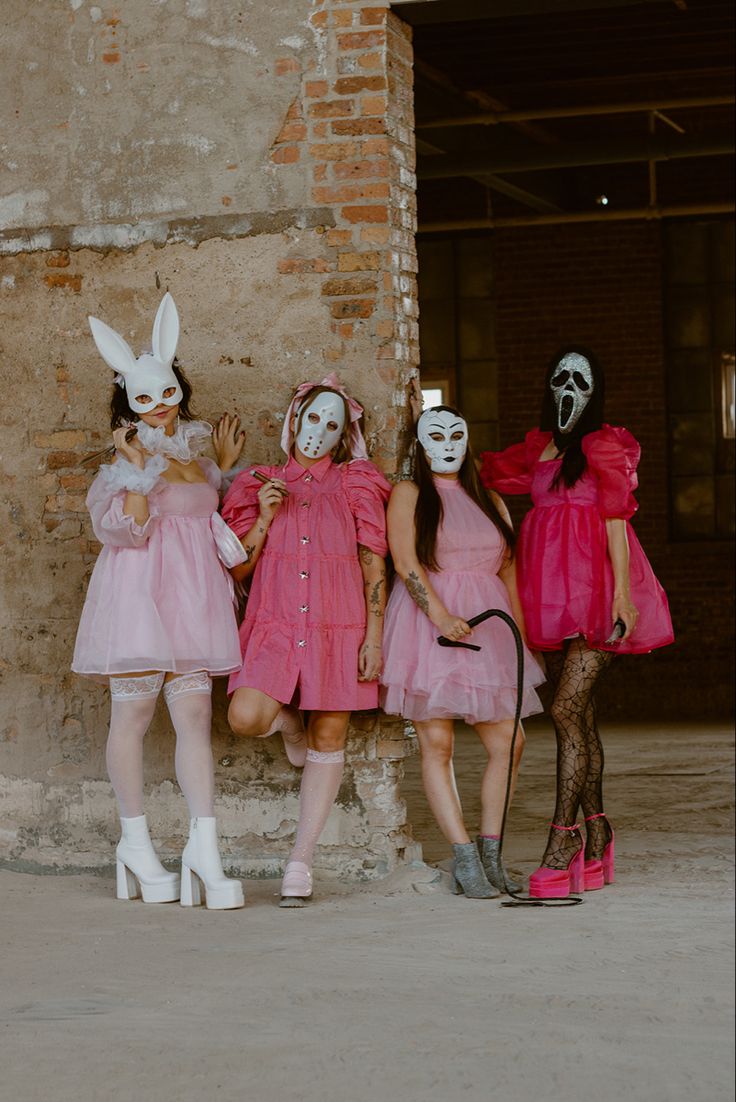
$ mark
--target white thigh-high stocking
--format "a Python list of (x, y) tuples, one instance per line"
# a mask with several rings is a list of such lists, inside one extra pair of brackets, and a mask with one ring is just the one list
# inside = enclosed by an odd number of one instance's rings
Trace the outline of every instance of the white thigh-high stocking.
[(289, 860), (311, 865), (314, 851), (340, 787), (344, 765), (344, 751), (322, 752), (311, 749), (307, 750), (300, 792), (300, 812), (296, 838)]
[(164, 689), (164, 696), (176, 734), (175, 770), (178, 782), (187, 802), (191, 817), (209, 817), (213, 816), (214, 790), (214, 780), (211, 739), (212, 706), (211, 702), (212, 682), (207, 673), (200, 671), (193, 674), (179, 676), (166, 682)]
[(121, 818), (137, 817), (143, 815), (143, 740), (154, 713), (157, 699), (164, 681), (163, 672), (135, 677), (110, 677), (111, 711), (110, 726), (106, 750), (106, 761), (108, 772), (117, 800)]

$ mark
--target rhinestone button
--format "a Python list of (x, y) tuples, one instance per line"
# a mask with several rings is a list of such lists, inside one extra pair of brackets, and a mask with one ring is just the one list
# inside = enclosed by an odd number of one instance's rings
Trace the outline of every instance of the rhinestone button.
[(308, 579), (310, 575), (308, 571), (304, 570), (299, 572), (299, 575), (300, 579), (304, 580)]
[(310, 543), (311, 541), (310, 537), (306, 535), (300, 538), (300, 542), (302, 545), (306, 545)]
[(306, 646), (306, 640), (299, 640), (297, 645), (301, 648), (305, 648)]
[(302, 503), (301, 501), (301, 507), (305, 509), (309, 509), (311, 505), (311, 502), (307, 501), (303, 501)]
[(309, 610), (309, 605), (305, 604), (305, 605), (300, 606), (300, 612), (303, 613), (307, 613)]
[(305, 483), (306, 482), (310, 482), (313, 480), (313, 476), (311, 474), (307, 474), (304, 478)]

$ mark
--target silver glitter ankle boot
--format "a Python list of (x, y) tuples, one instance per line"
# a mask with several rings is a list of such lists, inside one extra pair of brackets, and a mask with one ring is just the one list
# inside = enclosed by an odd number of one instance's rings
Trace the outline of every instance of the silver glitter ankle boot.
[(451, 872), (453, 894), (464, 894), (470, 898), (495, 898), (501, 893), (490, 884), (484, 872), (477, 848), (473, 842), (461, 844), (453, 844), (453, 859)]
[(500, 840), (477, 836), (477, 844), (481, 862), (487, 879), (500, 893), (513, 892), (521, 892), (522, 884), (510, 878), (503, 865), (500, 858)]

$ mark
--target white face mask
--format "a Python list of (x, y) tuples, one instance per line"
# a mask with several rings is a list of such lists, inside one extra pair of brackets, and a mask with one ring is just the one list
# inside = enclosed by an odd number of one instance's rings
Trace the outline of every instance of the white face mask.
[(560, 361), (551, 378), (550, 385), (557, 410), (557, 428), (562, 433), (570, 432), (578, 422), (593, 392), (594, 384), (592, 369), (588, 359), (578, 353), (567, 353)]
[(295, 438), (295, 443), (302, 455), (308, 458), (320, 458), (328, 454), (338, 445), (345, 427), (345, 404), (343, 398), (335, 392), (326, 391), (319, 394), (305, 407), (298, 412), (297, 417), (299, 428)]
[(154, 323), (152, 337), (152, 352), (143, 354), (137, 359), (126, 341), (102, 321), (93, 317), (88, 318), (94, 340), (103, 359), (117, 373), (116, 380), (124, 386), (130, 409), (138, 413), (149, 413), (159, 405), (173, 406), (181, 402), (183, 393), (172, 367), (179, 334), (179, 319), (173, 297), (167, 292), (158, 309)]
[(417, 435), (433, 473), (457, 473), (461, 468), (467, 451), (468, 429), (466, 421), (454, 413), (443, 410), (439, 411), (430, 409), (421, 414), (417, 427)]

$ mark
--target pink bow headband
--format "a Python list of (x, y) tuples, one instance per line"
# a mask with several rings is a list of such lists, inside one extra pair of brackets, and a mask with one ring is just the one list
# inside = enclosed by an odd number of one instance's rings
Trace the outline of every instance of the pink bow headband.
[(289, 456), (294, 440), (294, 434), (292, 430), (292, 422), (299, 410), (305, 396), (316, 387), (326, 387), (340, 394), (347, 403), (350, 422), (350, 444), (353, 459), (368, 459), (366, 444), (359, 425), (363, 412), (363, 407), (349, 395), (335, 373), (331, 372), (319, 382), (305, 382), (299, 385), (288, 408), (283, 427), (281, 439), (282, 450)]

